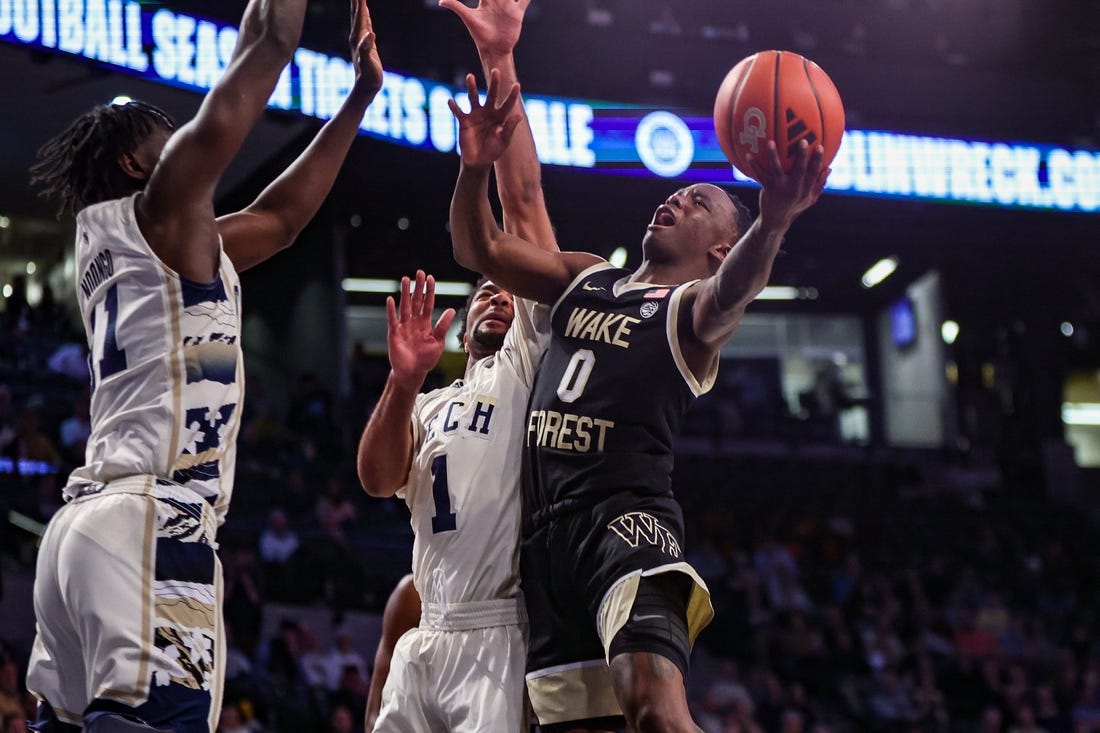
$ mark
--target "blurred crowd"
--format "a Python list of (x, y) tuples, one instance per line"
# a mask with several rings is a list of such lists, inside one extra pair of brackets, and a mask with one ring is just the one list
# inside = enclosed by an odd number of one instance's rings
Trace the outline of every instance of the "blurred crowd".
[[(1022, 497), (1002, 488), (978, 496), (919, 491), (920, 473), (902, 461), (884, 464), (821, 453), (816, 458), (696, 456), (680, 460), (673, 480), (688, 519), (688, 558), (710, 585), (718, 615), (696, 645), (688, 693), (696, 719), (706, 733), (962, 733), (1079, 733), (1100, 730), (1100, 649), (1097, 644), (1097, 546), (1094, 529), (1084, 517), (1032, 493)], [(249, 383), (250, 399), (239, 442), (239, 468), (233, 506), (220, 538), (225, 572), (225, 615), (229, 638), (226, 694), (220, 729), (225, 732), (360, 731), (374, 652), (345, 623), (349, 613), (380, 613), (390, 589), (409, 568), (412, 536), (401, 501), (367, 499), (355, 481), (350, 424), (360, 425), (386, 371), (361, 351), (353, 356), (358, 415), (341, 415), (335, 395), (315, 377), (303, 374), (285, 410), (268, 399), (258, 378)], [(87, 380), (50, 369), (49, 361), (70, 335), (51, 334), (50, 349), (33, 346), (34, 321), (25, 318), (4, 321), (6, 343), (21, 328), (26, 362), (16, 363), (9, 349), (0, 352), (0, 508), (43, 523), (56, 511), (66, 473), (80, 458), (88, 431)], [(28, 650), (6, 643), (0, 651), (0, 733), (20, 732), (34, 705), (23, 684)], [(5, 566), (33, 567), (34, 535), (17, 530), (0, 533)], [(324, 609), (322, 629), (284, 612), (293, 607)]]

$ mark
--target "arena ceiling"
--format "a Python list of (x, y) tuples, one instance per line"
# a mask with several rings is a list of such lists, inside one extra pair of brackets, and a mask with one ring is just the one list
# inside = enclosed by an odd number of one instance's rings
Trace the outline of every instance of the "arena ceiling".
[[(844, 97), (850, 122), (860, 128), (1100, 148), (1100, 4), (1078, 0), (697, 0), (534, 0), (517, 59), (526, 89), (535, 93), (708, 109), (722, 75), (737, 59), (762, 48), (791, 48), (817, 60), (832, 75)], [(896, 294), (896, 289), (931, 266), (945, 271), (959, 306), (1010, 312), (1049, 306), (1053, 317), (1100, 318), (1096, 283), (1100, 281), (1100, 215), (1062, 214), (828, 195), (792, 229), (772, 282), (818, 288), (820, 299), (792, 306), (826, 311), (871, 312)], [(441, 277), (470, 277), (450, 261), (445, 223), (457, 162), (453, 156), (419, 152), (364, 138), (357, 142), (321, 219), (348, 231), (347, 275), (394, 277), (430, 261)], [(182, 120), (191, 116), (200, 98), (195, 94), (138, 80), (48, 53), (0, 43), (2, 126), (0, 137), (0, 214), (25, 222), (20, 236), (0, 236), (0, 249), (31, 248), (57, 239), (50, 209), (28, 190), (25, 173), (37, 146), (79, 112), (122, 93), (154, 101)], [(652, 211), (672, 187), (668, 181), (628, 180), (547, 167), (543, 183), (563, 247), (608, 253), (619, 245), (635, 251)], [(384, 63), (399, 72), (448, 81), (478, 66), (471, 43), (455, 18), (428, 2), (384, 0), (372, 7)], [(320, 123), (273, 111), (261, 122), (223, 185), (226, 202), (254, 191), (304, 144)], [(312, 48), (342, 55), (346, 4), (313, 2), (303, 42)], [(869, 292), (859, 286), (859, 276), (876, 258), (897, 255), (903, 265), (891, 284)], [(235, 22), (244, 2), (189, 1), (186, 11)], [(751, 201), (756, 193), (744, 186), (735, 191)]]

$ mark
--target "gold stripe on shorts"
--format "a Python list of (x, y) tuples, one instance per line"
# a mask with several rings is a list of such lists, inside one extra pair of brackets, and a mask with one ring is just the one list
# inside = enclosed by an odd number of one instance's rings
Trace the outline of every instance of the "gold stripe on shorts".
[(570, 665), (564, 665), (534, 672), (527, 676), (527, 689), (532, 708), (540, 724), (545, 725), (603, 717), (621, 716), (622, 712), (615, 696), (609, 668), (604, 660), (593, 660)]

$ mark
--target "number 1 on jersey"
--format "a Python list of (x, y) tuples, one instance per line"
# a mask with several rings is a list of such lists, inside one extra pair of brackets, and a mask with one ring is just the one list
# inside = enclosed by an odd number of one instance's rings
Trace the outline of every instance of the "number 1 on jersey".
[(94, 367), (93, 379), (96, 384), (110, 376), (127, 368), (127, 359), (125, 350), (119, 347), (117, 341), (117, 321), (119, 312), (118, 287), (117, 283), (110, 286), (104, 294), (104, 299), (96, 308), (96, 321), (105, 315), (106, 323), (102, 329), (93, 328), (95, 335), (93, 348), (92, 363)]
[(457, 530), (456, 514), (451, 511), (451, 502), (447, 480), (447, 460), (446, 455), (440, 455), (432, 461), (433, 493), (436, 514), (432, 519), (432, 526), (433, 534)]

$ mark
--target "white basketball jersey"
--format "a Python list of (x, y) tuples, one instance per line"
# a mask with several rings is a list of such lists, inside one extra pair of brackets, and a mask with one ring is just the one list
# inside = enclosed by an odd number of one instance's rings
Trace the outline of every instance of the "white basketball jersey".
[(66, 491), (70, 496), (87, 483), (103, 483), (139, 473), (163, 477), (192, 489), (216, 507), (219, 522), (224, 521), (232, 489), (235, 466), (235, 443), (242, 409), (243, 387), (239, 280), (229, 258), (222, 251), (218, 278), (207, 284), (191, 282), (175, 273), (154, 254), (136, 224), (134, 196), (89, 206), (78, 213), (76, 238), (77, 296), (89, 342), (92, 379), (91, 428), (84, 465), (73, 472)]
[(549, 338), (548, 309), (517, 298), (514, 319), (499, 352), (470, 364), (464, 379), (418, 397), (413, 412), (414, 454), (409, 479), (400, 492), (410, 507), (412, 525), (415, 532), (413, 565), (414, 583), (424, 602), (441, 605), (511, 598), (518, 594), (518, 558), (521, 514), (520, 499), (520, 469), (526, 407), (535, 369)]

